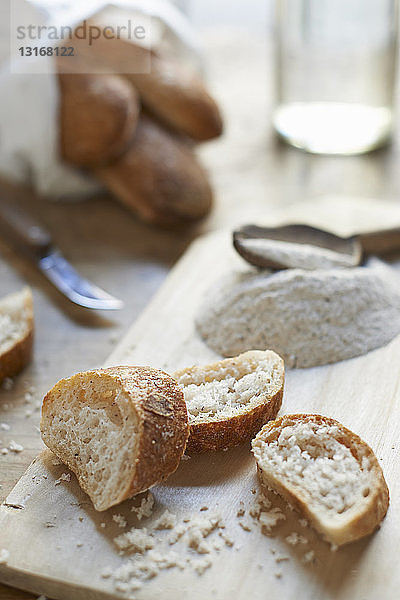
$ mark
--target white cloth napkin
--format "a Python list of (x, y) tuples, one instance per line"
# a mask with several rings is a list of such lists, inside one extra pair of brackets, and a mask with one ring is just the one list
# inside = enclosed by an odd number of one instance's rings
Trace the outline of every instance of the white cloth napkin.
[[(93, 193), (101, 189), (99, 183), (83, 172), (69, 166), (60, 159), (58, 152), (58, 104), (59, 100), (57, 79), (52, 70), (52, 59), (48, 58), (49, 67), (47, 73), (11, 73), (9, 57), (10, 17), (9, 2), (0, 2), (0, 176), (24, 183), (31, 184), (38, 193), (54, 198), (79, 198)], [(13, 0), (13, 11), (24, 17), (24, 22), (52, 24), (74, 25), (87, 18), (109, 5), (141, 10), (150, 16), (159, 18), (164, 22), (178, 39), (192, 50), (196, 48), (196, 37), (184, 15), (167, 0), (115, 0), (109, 3), (102, 0), (87, 0), (79, 2), (65, 2), (61, 0)]]

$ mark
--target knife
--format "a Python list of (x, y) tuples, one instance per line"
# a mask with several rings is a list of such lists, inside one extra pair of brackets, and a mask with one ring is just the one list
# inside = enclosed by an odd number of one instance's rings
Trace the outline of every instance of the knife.
[(94, 284), (80, 276), (77, 272), (54, 245), (50, 234), (29, 214), (22, 210), (20, 206), (6, 202), (2, 199), (0, 206), (0, 233), (13, 246), (38, 267), (47, 279), (72, 302), (83, 307), (92, 309), (115, 310), (123, 307), (122, 301), (110, 295)]

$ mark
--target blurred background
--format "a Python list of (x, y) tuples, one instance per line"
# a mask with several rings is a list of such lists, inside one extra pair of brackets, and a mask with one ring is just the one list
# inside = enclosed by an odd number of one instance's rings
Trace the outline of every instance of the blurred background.
[[(0, 291), (2, 296), (27, 284), (33, 289), (35, 317), (35, 342), (33, 360), (21, 375), (0, 388), (0, 421), (11, 428), (0, 432), (4, 448), (12, 437), (24, 447), (23, 452), (0, 455), (0, 497), (2, 501), (42, 445), (37, 427), (42, 395), (61, 377), (101, 365), (164, 281), (170, 270), (196, 237), (217, 229), (231, 229), (247, 223), (275, 224), (285, 222), (300, 222), (321, 226), (343, 235), (375, 229), (400, 226), (400, 171), (399, 134), (397, 122), (398, 94), (394, 95), (390, 136), (382, 140), (379, 148), (360, 154), (330, 154), (304, 152), (281, 140), (273, 126), (274, 109), (277, 105), (277, 42), (276, 2), (269, 0), (183, 0), (177, 4), (187, 21), (182, 47), (174, 34), (164, 57), (162, 44), (153, 65), (160, 79), (150, 85), (145, 73), (133, 80), (135, 105), (122, 115), (138, 137), (124, 138), (109, 162), (93, 162), (86, 153), (86, 130), (100, 129), (84, 102), (85, 94), (96, 103), (103, 92), (60, 67), (44, 97), (51, 99), (51, 111), (43, 110), (40, 93), (33, 95), (39, 80), (48, 85), (48, 75), (35, 75), (34, 86), (18, 94), (19, 114), (11, 94), (1, 103), (0, 142), (0, 216), (6, 217), (5, 205), (15, 207), (19, 216), (28, 214), (50, 233), (54, 243), (79, 274), (122, 301), (125, 307), (114, 312), (96, 311), (73, 304), (45, 278), (37, 264), (14, 244), (5, 218), (0, 239)], [(397, 3), (388, 3), (387, 14), (393, 14), (389, 35), (395, 75), (392, 84), (397, 88)], [(103, 94), (123, 106), (129, 94), (124, 86), (114, 80)], [(22, 181), (12, 174), (5, 157), (9, 149), (20, 158)], [(26, 156), (48, 156), (38, 167), (39, 178), (33, 177)], [(0, 598), (30, 598), (34, 596), (0, 586)], [(0, 95), (9, 88), (10, 78), (25, 77), (3, 70)], [(171, 79), (179, 90), (178, 105), (170, 104)], [(100, 117), (104, 134), (111, 119), (106, 110)], [(59, 181), (68, 186), (69, 194), (54, 194)], [(67, 12), (79, 4), (65, 1), (62, 8)], [(199, 119), (198, 95), (207, 118)], [(113, 150), (108, 137), (102, 141), (106, 152)], [(71, 138), (83, 140), (81, 146), (71, 144)], [(179, 119), (190, 112), (192, 119)], [(333, 84), (337, 75), (330, 71)]]

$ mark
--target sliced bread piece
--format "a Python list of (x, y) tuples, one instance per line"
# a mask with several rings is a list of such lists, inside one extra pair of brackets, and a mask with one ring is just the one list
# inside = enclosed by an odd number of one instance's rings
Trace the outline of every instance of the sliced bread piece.
[(284, 381), (284, 362), (274, 351), (255, 350), (246, 352), (238, 356), (200, 367), (194, 366), (172, 374), (183, 390), (189, 418), (190, 434), (187, 448), (189, 452), (200, 452), (222, 450), (239, 444), (255, 435), (262, 425), (277, 415), (282, 401)]
[(103, 511), (165, 479), (176, 469), (184, 452), (189, 432), (186, 408), (181, 390), (175, 381), (164, 372), (148, 367), (126, 367), (122, 366), (79, 373), (56, 384), (45, 396), (42, 409), (41, 432), (44, 443), (75, 473), (82, 488), (90, 497), (97, 511)]
[(252, 442), (253, 450), (262, 484), (277, 492), (300, 512), (322, 536), (332, 544), (337, 546), (356, 540), (373, 532), (387, 513), (389, 501), (389, 493), (381, 468), (371, 448), (355, 434), (333, 419), (313, 414), (297, 414), (284, 416), (265, 425)]
[(27, 286), (18, 292), (10, 294), (0, 299), (0, 382), (7, 377), (12, 377), (21, 371), (27, 364), (30, 360), (32, 355), (34, 322), (33, 311), (33, 301), (31, 291)]

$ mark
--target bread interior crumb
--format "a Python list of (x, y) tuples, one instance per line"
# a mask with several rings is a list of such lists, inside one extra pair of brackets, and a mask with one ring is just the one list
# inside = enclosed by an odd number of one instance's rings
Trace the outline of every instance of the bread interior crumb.
[(310, 505), (332, 517), (346, 513), (354, 507), (359, 507), (361, 503), (368, 502), (371, 482), (371, 466), (368, 457), (355, 457), (348, 446), (337, 439), (340, 433), (337, 427), (309, 422), (298, 422), (283, 428), (280, 432), (274, 429), (266, 440), (259, 439), (254, 445), (254, 453), (261, 468), (273, 473), (275, 478), (294, 491), (298, 490)]
[(29, 326), (28, 321), (30, 317), (26, 303), (27, 299), (27, 293), (24, 289), (23, 291), (5, 297), (0, 300), (0, 354), (7, 352), (11, 347), (28, 333)]
[[(183, 390), (190, 423), (194, 424), (206, 421), (224, 419), (237, 415), (241, 411), (246, 412), (277, 392), (281, 385), (281, 369), (279, 363), (269, 356), (260, 360), (242, 358), (240, 362), (234, 359), (222, 361), (213, 367), (194, 367), (174, 375)], [(260, 355), (266, 356), (264, 352), (260, 352)]]
[(57, 391), (58, 396), (55, 400), (56, 408), (51, 416), (51, 436), (56, 442), (57, 454), (79, 477), (80, 484), (90, 495), (97, 510), (103, 510), (103, 504), (117, 503), (123, 494), (130, 480), (130, 475), (136, 451), (137, 437), (137, 418), (128, 395), (118, 385), (113, 378), (93, 374), (89, 383), (83, 379), (74, 385)]

